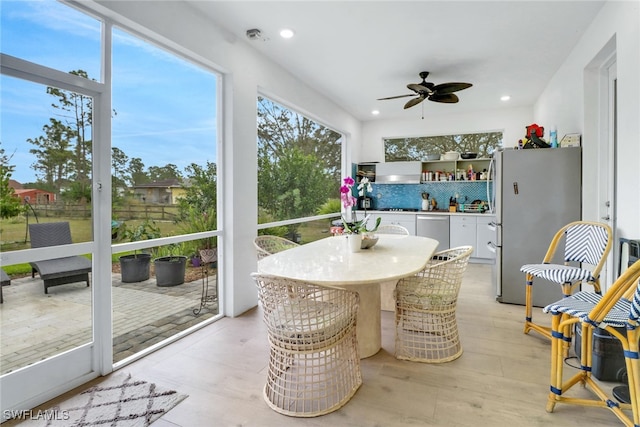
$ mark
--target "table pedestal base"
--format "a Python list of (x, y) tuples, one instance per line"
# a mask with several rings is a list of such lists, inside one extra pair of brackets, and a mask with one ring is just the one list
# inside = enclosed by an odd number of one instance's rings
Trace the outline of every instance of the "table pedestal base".
[(358, 285), (350, 285), (344, 288), (357, 292), (360, 298), (358, 313), (357, 318), (356, 330), (359, 348), (360, 358), (366, 358), (375, 355), (381, 348), (381, 307), (380, 284), (360, 284)]

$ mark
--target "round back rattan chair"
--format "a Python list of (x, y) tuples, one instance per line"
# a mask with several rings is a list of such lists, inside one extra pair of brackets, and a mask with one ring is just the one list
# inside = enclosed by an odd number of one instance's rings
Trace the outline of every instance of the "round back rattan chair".
[(389, 234), (406, 235), (410, 234), (407, 228), (403, 226), (396, 224), (384, 224), (380, 225), (376, 231), (377, 234)]
[(356, 322), (359, 300), (357, 292), (320, 286), (301, 281), (256, 273), (251, 276), (257, 284), (260, 303), (263, 310), (263, 320), (267, 327), (270, 350), (267, 379), (263, 394), (266, 402), (273, 410), (286, 415), (300, 417), (313, 417), (333, 412), (348, 402), (362, 383), (356, 332)]
[(396, 330), (395, 357), (399, 359), (430, 363), (448, 362), (457, 358), (462, 354), (462, 346), (459, 337), (456, 316), (457, 300), (464, 273), (473, 250), (473, 246), (463, 246), (436, 252), (425, 268), (415, 276), (404, 278), (399, 281), (394, 292), (395, 304), (395, 322)]
[(275, 253), (295, 247), (299, 246), (299, 245), (287, 239), (278, 236), (270, 235), (263, 235), (257, 236), (254, 240), (254, 245), (256, 249), (257, 253), (258, 260)]

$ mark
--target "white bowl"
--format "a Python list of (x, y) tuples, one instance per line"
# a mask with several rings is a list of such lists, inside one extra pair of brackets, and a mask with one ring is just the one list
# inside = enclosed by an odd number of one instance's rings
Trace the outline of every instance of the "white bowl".
[(441, 157), (442, 160), (452, 161), (454, 160), (458, 160), (459, 158), (459, 152), (445, 152)]

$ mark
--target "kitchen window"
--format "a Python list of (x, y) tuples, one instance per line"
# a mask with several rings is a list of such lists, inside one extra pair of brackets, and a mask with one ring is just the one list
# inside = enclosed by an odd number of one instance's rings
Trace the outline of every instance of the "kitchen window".
[(490, 156), (496, 148), (501, 147), (503, 136), (502, 132), (482, 132), (484, 133), (461, 134), (434, 136), (395, 138), (384, 138), (385, 162), (396, 161), (418, 161), (426, 159), (426, 156), (430, 154), (440, 154), (449, 151), (478, 153), (478, 158), (485, 158)]

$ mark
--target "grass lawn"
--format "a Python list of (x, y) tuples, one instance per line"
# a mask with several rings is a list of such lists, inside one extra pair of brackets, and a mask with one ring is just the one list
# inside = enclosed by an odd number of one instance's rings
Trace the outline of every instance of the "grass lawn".
[[(24, 217), (4, 220), (0, 223), (0, 250), (3, 252), (30, 248), (28, 236), (28, 225)], [(73, 243), (92, 241), (92, 222), (91, 218), (83, 219), (69, 219), (54, 217), (39, 218), (39, 222), (50, 222), (69, 221)], [(324, 219), (301, 224), (298, 231), (301, 235), (301, 243), (308, 243), (329, 236), (330, 220)], [(11, 276), (23, 276), (31, 273), (31, 266), (26, 263), (6, 266), (1, 267)], [(156, 225), (160, 228), (162, 236), (169, 236), (181, 233), (177, 225), (171, 221), (156, 221)], [(112, 254), (112, 263), (119, 263), (119, 257), (131, 252)], [(126, 222), (127, 226), (135, 226), (143, 222), (143, 220), (131, 220)], [(177, 251), (189, 251), (189, 244)], [(163, 248), (160, 252), (168, 252), (169, 248)], [(35, 222), (33, 218), (29, 218), (31, 223)]]

